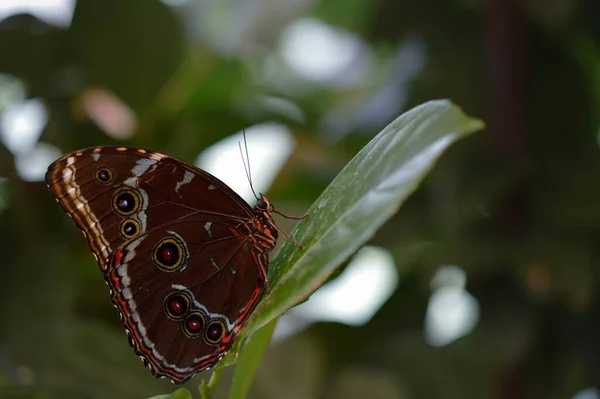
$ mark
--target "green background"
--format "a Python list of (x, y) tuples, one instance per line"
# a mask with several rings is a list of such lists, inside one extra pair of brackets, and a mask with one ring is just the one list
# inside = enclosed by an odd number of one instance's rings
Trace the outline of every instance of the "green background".
[[(15, 15), (0, 22), (0, 72), (23, 83), (27, 98), (43, 98), (50, 115), (40, 140), (67, 151), (93, 145), (121, 143), (151, 148), (191, 161), (206, 147), (252, 124), (274, 120), (291, 127), (298, 146), (267, 194), (278, 208), (292, 215), (309, 207), (346, 163), (399, 113), (431, 99), (447, 98), (486, 122), (487, 129), (452, 146), (419, 189), (369, 243), (391, 250), (400, 275), (397, 290), (368, 324), (358, 327), (322, 322), (267, 349), (249, 396), (256, 398), (570, 398), (583, 389), (600, 385), (600, 301), (598, 294), (600, 251), (600, 155), (598, 145), (600, 118), (600, 5), (596, 0), (516, 1), (503, 0), (405, 1), (386, 0), (192, 1), (175, 7), (155, 0), (80, 0), (69, 27), (53, 27), (29, 15)], [(170, 383), (153, 379), (128, 345), (100, 273), (79, 232), (57, 206), (42, 182), (25, 182), (16, 174), (13, 154), (0, 145), (0, 317), (0, 398), (140, 398), (175, 390)], [(287, 68), (278, 49), (285, 26), (299, 18), (315, 18), (362, 39), (372, 59), (370, 72), (350, 86), (308, 81)], [(443, 348), (430, 347), (423, 338), (424, 317), (431, 291), (429, 282), (441, 265), (457, 264), (467, 272), (467, 291), (477, 299), (482, 313), (472, 333)], [(124, 141), (109, 136), (82, 112), (83, 92), (98, 87), (113, 93), (135, 111), (138, 123), (134, 136)], [(422, 66), (409, 73), (417, 61), (405, 52), (416, 47), (424, 52)], [(373, 99), (389, 90), (404, 101), (372, 103)], [(340, 133), (322, 122), (332, 115), (345, 122)], [(360, 118), (356, 115), (373, 107), (390, 116)], [(217, 397), (225, 394), (233, 369), (226, 369)], [(3, 78), (0, 95), (9, 97), (11, 86)], [(264, 71), (274, 69), (281, 84), (275, 84)], [(200, 377), (189, 383), (194, 393)], [(288, 232), (294, 224), (280, 224)]]

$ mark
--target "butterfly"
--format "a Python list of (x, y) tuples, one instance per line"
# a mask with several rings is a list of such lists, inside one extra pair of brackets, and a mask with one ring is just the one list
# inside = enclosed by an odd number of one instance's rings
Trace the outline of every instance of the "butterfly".
[(279, 231), (271, 215), (277, 212), (267, 198), (261, 194), (254, 209), (222, 181), (195, 166), (173, 157), (146, 149), (120, 146), (99, 146), (72, 152), (53, 162), (46, 173), (45, 180), (53, 196), (86, 237), (88, 245), (98, 262), (110, 291), (111, 298), (135, 352), (157, 377), (168, 378), (174, 383), (184, 383), (197, 372), (211, 368), (227, 353), (238, 333), (268, 287), (268, 273), (269, 253), (274, 249)]

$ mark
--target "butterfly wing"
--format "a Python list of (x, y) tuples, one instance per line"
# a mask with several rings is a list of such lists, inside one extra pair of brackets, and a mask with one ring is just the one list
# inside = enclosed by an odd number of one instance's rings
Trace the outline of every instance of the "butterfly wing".
[(248, 204), (217, 178), (180, 160), (148, 150), (125, 147), (96, 147), (68, 154), (52, 164), (46, 175), (46, 181), (53, 195), (86, 236), (90, 249), (97, 258), (111, 291), (112, 299), (135, 350), (147, 363), (155, 374), (171, 378), (175, 382), (183, 382), (196, 372), (209, 367), (218, 361), (230, 346), (237, 332), (259, 299), (264, 289), (269, 250), (253, 244), (253, 238), (258, 232), (254, 213)]

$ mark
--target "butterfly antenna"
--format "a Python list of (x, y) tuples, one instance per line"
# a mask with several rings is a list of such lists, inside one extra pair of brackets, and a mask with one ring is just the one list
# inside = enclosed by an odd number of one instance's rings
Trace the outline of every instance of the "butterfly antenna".
[(244, 158), (244, 153), (241, 147), (241, 143), (239, 141), (238, 143), (246, 175), (253, 194), (258, 201), (259, 197), (257, 196), (253, 186), (250, 169), (250, 162), (246, 138), (245, 129), (243, 131), (243, 136), (246, 156)]

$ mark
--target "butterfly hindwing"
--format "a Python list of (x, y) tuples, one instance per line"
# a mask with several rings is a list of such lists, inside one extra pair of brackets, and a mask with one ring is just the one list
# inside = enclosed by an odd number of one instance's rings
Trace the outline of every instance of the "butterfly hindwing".
[[(253, 264), (257, 261), (266, 262), (266, 258), (247, 247), (248, 243), (231, 234), (223, 240), (206, 242), (192, 241), (194, 225), (202, 224), (205, 220), (184, 222), (171, 227), (176, 230), (154, 230), (117, 250), (117, 256), (107, 278), (111, 279), (113, 301), (120, 312), (125, 314), (123, 326), (134, 339), (134, 347), (137, 353), (145, 358), (155, 372), (159, 370), (173, 379), (186, 379), (197, 370), (201, 370), (211, 365), (226, 352), (239, 328), (256, 304), (264, 288), (264, 282), (256, 268), (238, 266)], [(157, 254), (163, 242), (173, 240), (177, 250), (167, 252), (185, 260), (169, 258), (179, 269), (169, 272), (163, 268), (164, 264)]]

